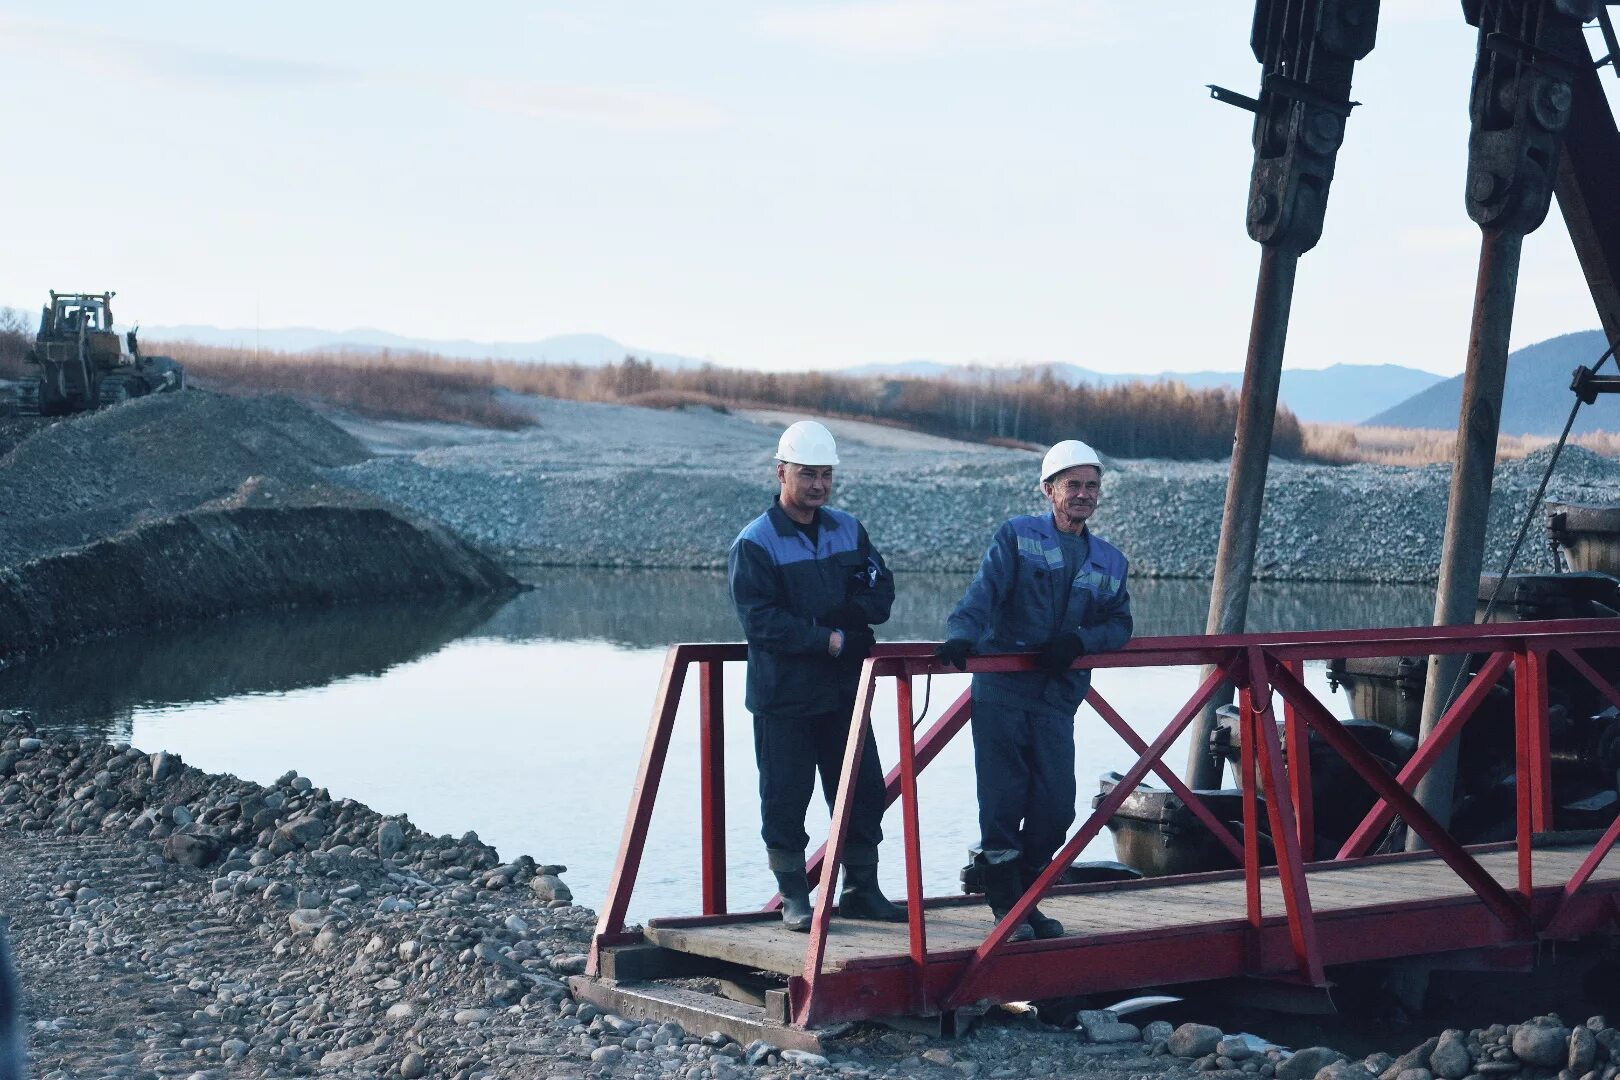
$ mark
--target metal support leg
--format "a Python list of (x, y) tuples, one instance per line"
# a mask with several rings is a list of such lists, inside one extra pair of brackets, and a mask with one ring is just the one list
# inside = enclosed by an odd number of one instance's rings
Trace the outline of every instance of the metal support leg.
[[(1299, 254), (1268, 245), (1263, 247), (1245, 374), (1206, 633), (1216, 635), (1239, 633), (1244, 629), (1259, 530), (1284, 349)], [(1216, 725), (1215, 710), (1233, 700), (1229, 686), (1219, 692), (1193, 724), (1186, 779), (1193, 789), (1219, 787), (1221, 765), (1209, 752), (1209, 738)]]
[[(1477, 604), (1514, 305), (1523, 235), (1513, 231), (1484, 231), (1474, 307), (1434, 620), (1434, 625), (1467, 625), (1474, 621)], [(1467, 658), (1462, 653), (1430, 656), (1420, 728), (1420, 743), (1429, 739), (1449, 706)], [(1449, 824), (1458, 758), (1455, 745), (1437, 759), (1414, 792), (1420, 805), (1443, 826)], [(1408, 832), (1408, 849), (1419, 850), (1424, 846), (1415, 832)]]

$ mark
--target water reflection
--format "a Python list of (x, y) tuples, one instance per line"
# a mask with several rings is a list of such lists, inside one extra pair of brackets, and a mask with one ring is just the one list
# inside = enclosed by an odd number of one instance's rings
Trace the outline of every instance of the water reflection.
[[(321, 687), (348, 678), (377, 677), (462, 639), (499, 639), (514, 642), (603, 642), (624, 648), (661, 650), (677, 641), (734, 641), (739, 636), (723, 573), (529, 568), (531, 590), (512, 597), (370, 605), (253, 614), (91, 642), (0, 668), (0, 707), (29, 709), (46, 725), (127, 741), (135, 709), (170, 708), (255, 694), (274, 694)], [(1259, 583), (1251, 600), (1249, 624), (1256, 631), (1409, 625), (1426, 623), (1432, 601), (1424, 587), (1402, 586)], [(1200, 633), (1207, 612), (1208, 584), (1200, 581), (1142, 580), (1132, 584), (1138, 636)], [(940, 637), (945, 617), (966, 583), (960, 575), (903, 575), (892, 619), (879, 631), (884, 640), (931, 640)]]
[[(678, 641), (737, 639), (723, 574), (532, 569), (528, 592), (494, 601), (385, 605), (259, 615), (111, 639), (0, 670), (0, 707), (28, 707), (44, 725), (91, 731), (149, 750), (169, 749), (197, 767), (267, 783), (290, 768), (384, 813), (403, 813), (432, 833), (475, 831), (503, 853), (568, 863), (575, 894), (596, 906), (607, 884), (666, 645)], [(680, 714), (632, 916), (696, 911), (696, 707), (688, 700)], [(1426, 623), (1432, 602), (1424, 587), (1260, 584), (1251, 601), (1250, 625), (1260, 631)], [(741, 665), (727, 665), (724, 690), (728, 848), (736, 902), (763, 900), (772, 887), (760, 854), (751, 725), (743, 706)], [(975, 830), (970, 746), (959, 738), (921, 779), (926, 889), (948, 892)], [(1154, 736), (1197, 683), (1191, 669), (1111, 670), (1098, 685), (1141, 734)], [(894, 617), (883, 630), (885, 640), (934, 640), (966, 581), (961, 575), (902, 576)], [(1205, 619), (1209, 586), (1204, 582), (1140, 581), (1132, 584), (1139, 635), (1198, 633)], [(1136, 755), (1085, 711), (1076, 729), (1083, 803), (1103, 771), (1127, 768)], [(873, 708), (881, 757), (894, 762), (897, 722), (892, 686), (884, 686)], [(901, 892), (897, 820), (891, 816), (883, 868), (885, 888)], [(966, 687), (965, 676), (932, 680), (932, 715)], [(825, 813), (813, 807), (808, 826), (813, 837), (825, 827)], [(1112, 853), (1105, 834), (1087, 857)], [(1326, 694), (1321, 671), (1306, 672), (1314, 687)]]
[[(527, 577), (534, 590), (511, 599), (478, 633), (514, 640), (597, 640), (630, 647), (663, 647), (676, 641), (736, 641), (740, 631), (729, 599), (725, 576), (717, 572), (657, 572), (530, 568)], [(1432, 613), (1432, 591), (1422, 586), (1305, 583), (1257, 583), (1250, 602), (1249, 626), (1256, 631), (1414, 625), (1426, 623)], [(968, 583), (964, 575), (906, 574), (897, 579), (897, 597), (891, 620), (879, 630), (884, 640), (936, 640), (942, 636), (945, 617)], [(1138, 636), (1200, 633), (1205, 625), (1209, 596), (1208, 581), (1143, 579), (1131, 584)]]
[(0, 669), (0, 707), (29, 709), (46, 726), (116, 740), (129, 740), (135, 711), (144, 707), (179, 707), (247, 695), (273, 694), (324, 686), (349, 677), (377, 677), (396, 667), (435, 652), (483, 626), (506, 598), (479, 598), (260, 613), (103, 639), (59, 650)]

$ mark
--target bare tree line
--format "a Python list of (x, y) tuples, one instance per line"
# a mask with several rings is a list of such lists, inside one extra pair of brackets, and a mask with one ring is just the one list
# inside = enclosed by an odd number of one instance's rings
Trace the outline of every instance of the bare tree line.
[[(1237, 393), (1225, 389), (1194, 390), (1175, 382), (1131, 382), (1112, 386), (1068, 385), (1043, 369), (974, 374), (972, 379), (763, 372), (716, 368), (665, 369), (633, 356), (608, 366), (451, 359), (431, 353), (336, 349), (302, 352), (261, 351), (181, 342), (152, 342), (146, 350), (174, 355), (185, 364), (195, 385), (238, 393), (284, 392), (381, 417), (440, 420), (511, 429), (529, 423), (526, 412), (499, 398), (502, 390), (566, 399), (659, 407), (772, 408), (865, 419), (961, 439), (1040, 445), (1079, 436), (1109, 454), (1125, 457), (1220, 458), (1229, 455), (1240, 401)], [(0, 369), (15, 372), (32, 338), (21, 312), (0, 310)], [(1290, 458), (1306, 455), (1302, 426), (1291, 412), (1278, 408), (1273, 452)]]
[[(1039, 444), (1080, 436), (1107, 453), (1128, 457), (1221, 458), (1230, 454), (1240, 400), (1238, 393), (1225, 389), (1194, 390), (1176, 382), (1132, 382), (1106, 386), (1064, 384), (1045, 369), (1013, 371), (992, 380), (753, 372), (710, 367), (669, 371), (630, 356), (612, 368), (586, 368), (570, 365), (537, 365), (522, 380), (533, 393), (594, 400), (632, 400), (650, 395), (733, 406), (766, 406), (872, 419), (957, 438)], [(1278, 406), (1272, 452), (1285, 457), (1302, 457), (1305, 443), (1300, 423), (1291, 411)]]

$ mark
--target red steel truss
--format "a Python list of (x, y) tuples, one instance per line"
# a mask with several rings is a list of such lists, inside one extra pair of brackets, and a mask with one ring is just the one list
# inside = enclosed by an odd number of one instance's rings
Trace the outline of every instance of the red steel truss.
[[(878, 678), (897, 679), (899, 759), (886, 778), (887, 800), (901, 802), (909, 919), (906, 953), (862, 958), (830, 971), (825, 962), (833, 908), (832, 889), (820, 889), (801, 973), (788, 980), (790, 1019), (800, 1027), (882, 1015), (927, 1014), (982, 1003), (1249, 975), (1323, 986), (1325, 965), (1442, 951), (1515, 946), (1613, 928), (1620, 913), (1613, 879), (1594, 883), (1593, 874), (1620, 837), (1620, 819), (1594, 842), (1569, 879), (1536, 884), (1532, 855), (1552, 820), (1547, 688), (1547, 659), (1555, 654), (1619, 707), (1616, 673), (1600, 671), (1586, 657), (1595, 650), (1620, 650), (1620, 628), (1614, 620), (1591, 619), (1462, 626), (1138, 639), (1119, 652), (1083, 658), (1076, 666), (1094, 668), (1207, 666), (1211, 673), (1152, 742), (1144, 742), (1095, 686), (1086, 701), (1139, 757), (1008, 915), (973, 949), (930, 950), (926, 915), (968, 902), (959, 897), (923, 898), (917, 776), (971, 717), (971, 697), (965, 692), (918, 738), (913, 730), (912, 677), (949, 673), (926, 643), (882, 645), (865, 661), (827, 842), (810, 863), (811, 878), (840, 866), (850, 818), (852, 789)], [(724, 835), (723, 664), (745, 660), (745, 647), (734, 644), (683, 644), (670, 647), (607, 899), (593, 938), (588, 974), (598, 975), (602, 949), (643, 940), (625, 924), (688, 668), (699, 666), (702, 917), (657, 920), (659, 926), (710, 926), (755, 923), (768, 915), (728, 911)], [(1481, 654), (1485, 660), (1423, 748), (1393, 777), (1348, 734), (1301, 680), (1305, 660), (1449, 653)], [(1495, 685), (1513, 674), (1518, 805), (1515, 839), (1508, 845), (1462, 846), (1414, 800), (1412, 790)], [(1057, 887), (1059, 876), (1150, 772), (1173, 790), (1241, 862), (1242, 870), (1131, 882)], [(1151, 931), (1008, 943), (1031, 907), (1050, 893), (1081, 897), (1174, 882), (1234, 880), (1245, 881), (1247, 915), (1241, 920)], [(1164, 763), (1164, 755), (1225, 680), (1237, 685), (1242, 713), (1243, 844)], [(1389, 866), (1418, 859), (1442, 860), (1468, 888), (1471, 902), (1389, 901), (1332, 917), (1330, 934), (1312, 907), (1308, 872), (1341, 865)], [(1311, 783), (1306, 731), (1317, 735), (1371, 786), (1380, 799), (1332, 859), (1312, 862)], [(1369, 856), (1368, 850), (1396, 815), (1427, 842), (1432, 852)], [(969, 671), (1032, 671), (1032, 654), (972, 657)], [(1478, 860), (1511, 849), (1517, 853), (1517, 881), (1505, 888)], [(1259, 842), (1262, 789), (1277, 865), (1262, 868)], [(1262, 881), (1279, 884), (1284, 912), (1264, 912)], [(1285, 704), (1282, 739), (1273, 716), (1274, 695)]]

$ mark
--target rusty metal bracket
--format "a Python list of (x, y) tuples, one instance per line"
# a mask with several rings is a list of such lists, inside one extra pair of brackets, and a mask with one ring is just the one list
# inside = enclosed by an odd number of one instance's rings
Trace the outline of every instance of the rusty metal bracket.
[(1258, 112), (1260, 107), (1258, 100), (1215, 84), (1206, 84), (1212, 98), (1223, 103), (1237, 107), (1253, 113)]
[(1593, 369), (1583, 365), (1575, 368), (1570, 388), (1583, 405), (1593, 405), (1600, 394), (1613, 393), (1620, 393), (1620, 376), (1597, 376)]
[(1343, 118), (1348, 118), (1353, 109), (1362, 105), (1359, 101), (1334, 97), (1316, 90), (1310, 84), (1284, 76), (1276, 72), (1266, 74), (1264, 81), (1265, 89), (1279, 96), (1327, 110)]

